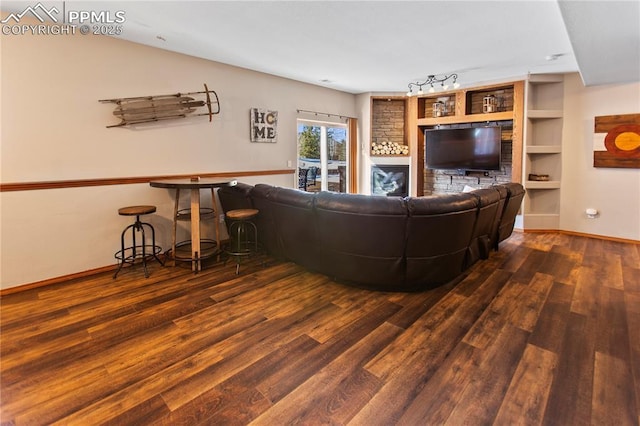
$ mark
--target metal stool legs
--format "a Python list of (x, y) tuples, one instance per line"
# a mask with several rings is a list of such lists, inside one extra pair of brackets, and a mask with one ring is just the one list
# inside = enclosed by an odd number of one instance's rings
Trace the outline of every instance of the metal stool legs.
[[(113, 277), (114, 280), (121, 270), (125, 263), (133, 264), (135, 260), (141, 258), (144, 267), (145, 277), (149, 276), (147, 265), (147, 256), (153, 256), (161, 265), (165, 265), (156, 255), (162, 251), (160, 247), (156, 245), (155, 238), (155, 230), (151, 224), (140, 221), (140, 215), (136, 215), (136, 221), (125, 228), (121, 235), (121, 250), (115, 254), (115, 258), (120, 261), (118, 268)], [(132, 246), (125, 248), (125, 237), (128, 230), (131, 230), (132, 236)], [(151, 245), (146, 245), (145, 232), (145, 226), (151, 231), (152, 241)], [(136, 233), (141, 233), (142, 240), (139, 245), (136, 241)]]
[(258, 238), (257, 227), (252, 221), (244, 220), (234, 221), (230, 226), (229, 231), (232, 240), (230, 244), (230, 249), (226, 251), (227, 254), (236, 258), (236, 275), (238, 275), (242, 257), (248, 256), (258, 252)]

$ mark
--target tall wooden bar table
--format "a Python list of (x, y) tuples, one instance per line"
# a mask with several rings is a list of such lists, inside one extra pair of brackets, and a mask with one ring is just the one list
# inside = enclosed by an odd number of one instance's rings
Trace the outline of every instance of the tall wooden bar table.
[[(172, 179), (151, 181), (149, 186), (157, 188), (175, 189), (175, 201), (172, 243), (172, 256), (174, 261), (190, 261), (194, 272), (200, 271), (202, 267), (202, 260), (214, 256), (220, 252), (220, 230), (216, 199), (215, 188), (227, 185), (234, 185), (237, 181), (232, 178), (193, 178), (189, 179)], [(201, 239), (200, 226), (201, 218), (212, 217), (214, 221), (216, 236), (215, 241)], [(188, 218), (191, 222), (191, 240), (176, 243), (177, 222)], [(190, 190), (190, 207), (189, 211), (179, 209), (180, 190)], [(203, 189), (210, 189), (212, 197), (212, 208), (201, 208), (200, 191)]]

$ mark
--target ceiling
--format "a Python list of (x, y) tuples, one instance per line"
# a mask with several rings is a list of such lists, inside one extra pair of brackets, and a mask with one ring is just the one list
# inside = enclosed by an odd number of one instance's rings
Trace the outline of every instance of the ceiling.
[[(59, 5), (60, 10), (110, 11), (112, 17), (118, 9), (125, 12), (122, 39), (351, 93), (376, 92), (405, 92), (409, 82), (424, 81), (428, 75), (457, 73), (462, 87), (522, 77), (530, 73), (580, 72), (586, 85), (640, 81), (640, 0), (616, 1), (539, 0), (535, 1), (433, 1), (87, 1), (41, 2), (47, 7)], [(3, 19), (9, 11), (18, 13), (36, 2), (2, 1)]]

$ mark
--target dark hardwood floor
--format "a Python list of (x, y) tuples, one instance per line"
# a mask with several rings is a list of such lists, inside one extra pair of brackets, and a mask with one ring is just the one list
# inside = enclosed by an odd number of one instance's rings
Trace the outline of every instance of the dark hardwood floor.
[(123, 270), (115, 282), (109, 273), (6, 296), (1, 299), (1, 424), (33, 425), (64, 424), (279, 425), (283, 424), (398, 425), (639, 425), (640, 413), (640, 246), (558, 234), (513, 234), (490, 259), (476, 263), (460, 281), (427, 292), (410, 294), (373, 292), (342, 285), (290, 263), (255, 260), (244, 266), (236, 277), (234, 263), (211, 265), (196, 276), (184, 267), (163, 267), (153, 263), (147, 280), (139, 267)]

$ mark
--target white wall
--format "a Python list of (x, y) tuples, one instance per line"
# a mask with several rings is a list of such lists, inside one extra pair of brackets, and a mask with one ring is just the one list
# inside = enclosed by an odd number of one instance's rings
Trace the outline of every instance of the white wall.
[[(594, 117), (608, 115), (640, 113), (640, 83), (588, 87), (584, 86), (578, 74), (570, 74), (565, 77), (564, 121), (563, 136), (563, 157), (560, 228), (569, 231), (634, 240), (640, 240), (640, 169), (593, 168)], [(588, 219), (585, 213), (585, 208), (597, 208), (601, 215), (596, 219)]]
[[(288, 160), (296, 164), (296, 108), (355, 117), (355, 99), (353, 95), (111, 38), (79, 35), (73, 36), (1, 36), (1, 181), (8, 183), (280, 169), (286, 169)], [(170, 226), (173, 209), (172, 192), (142, 184), (0, 193), (1, 232), (1, 288), (7, 288), (115, 264), (114, 254), (119, 248), (119, 234), (131, 219), (117, 215), (118, 207), (137, 204), (155, 204), (159, 211), (148, 219), (156, 226), (162, 248), (170, 247)], [(210, 123), (205, 116), (126, 128), (105, 128), (119, 121), (112, 114), (115, 105), (99, 103), (98, 99), (179, 93), (203, 90), (203, 82), (219, 94), (222, 112)], [(250, 143), (249, 138), (249, 110), (252, 106), (279, 111), (278, 142), (274, 144)], [(248, 183), (264, 182), (284, 186), (293, 186), (297, 178), (292, 174), (241, 179)]]
[(358, 184), (358, 192), (364, 194), (371, 194), (370, 173), (371, 166), (370, 153), (371, 127), (371, 99), (372, 93), (363, 93), (356, 96), (356, 105), (358, 116), (360, 117), (359, 122), (358, 136), (361, 143), (358, 148), (358, 163), (359, 167)]

